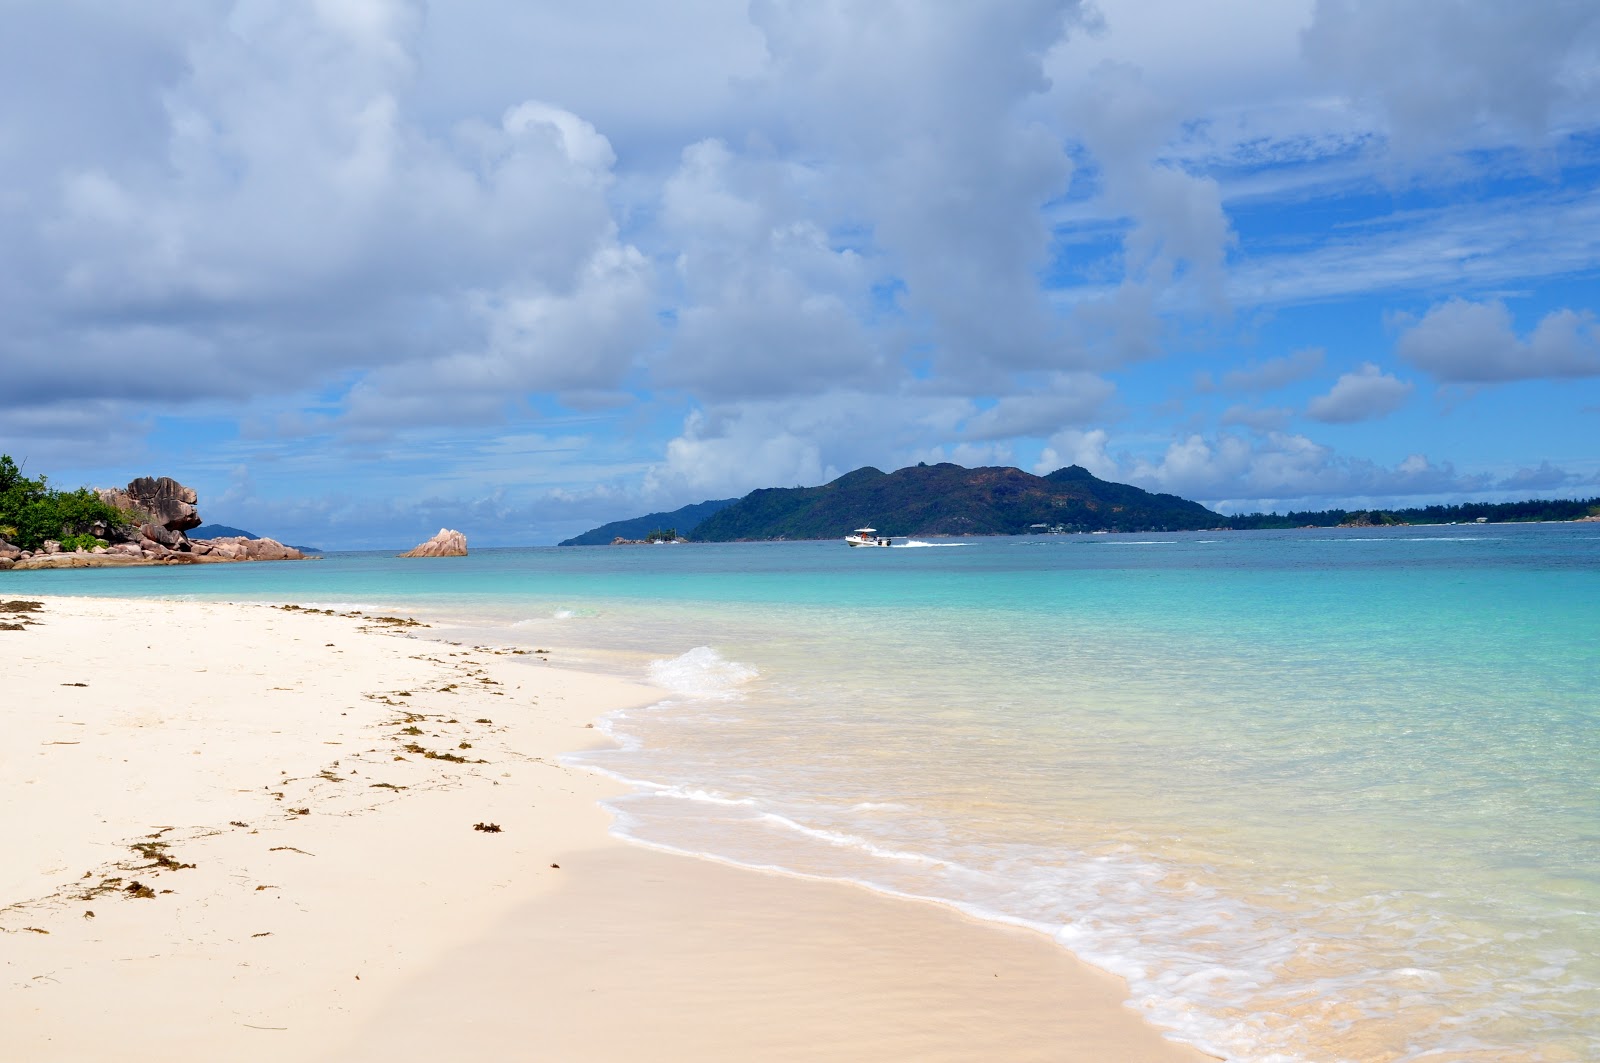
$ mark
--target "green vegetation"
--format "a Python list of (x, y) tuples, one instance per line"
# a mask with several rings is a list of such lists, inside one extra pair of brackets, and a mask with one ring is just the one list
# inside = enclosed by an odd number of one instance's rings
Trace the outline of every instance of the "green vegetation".
[(9, 455), (0, 454), (0, 537), (22, 549), (39, 550), (46, 539), (81, 542), (86, 539), (91, 547), (102, 543), (92, 534), (98, 524), (104, 530), (133, 523), (133, 516), (107, 504), (88, 488), (66, 491), (49, 488), (46, 477), (28, 478)]
[(645, 541), (652, 543), (660, 541), (671, 542), (676, 541), (678, 534), (676, 528), (658, 528), (650, 531), (645, 537)]
[(1227, 527), (1242, 530), (1311, 527), (1399, 525), (1429, 525), (1476, 522), (1480, 518), (1492, 523), (1566, 521), (1600, 515), (1600, 497), (1579, 500), (1530, 500), (1502, 503), (1469, 503), (1454, 505), (1438, 505), (1382, 511), (1354, 511), (1339, 509), (1320, 511), (1297, 511), (1286, 514), (1262, 513), (1234, 516), (1226, 519)]
[(1226, 519), (1198, 504), (1169, 494), (1154, 494), (1135, 487), (1101, 480), (1076, 465), (1039, 477), (1011, 467), (965, 468), (949, 463), (913, 466), (888, 474), (871, 467), (856, 470), (820, 487), (757, 490), (706, 518), (691, 534), (696, 541), (834, 538), (868, 523), (887, 535), (1023, 534), (1036, 525), (1067, 531), (1139, 531), (1204, 529), (1222, 526)]

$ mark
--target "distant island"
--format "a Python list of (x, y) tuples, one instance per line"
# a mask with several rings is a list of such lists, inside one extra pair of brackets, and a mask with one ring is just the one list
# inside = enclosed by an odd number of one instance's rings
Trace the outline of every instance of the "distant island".
[(611, 545), (618, 539), (628, 542), (651, 541), (652, 533), (665, 529), (674, 531), (673, 539), (679, 534), (687, 534), (712, 514), (740, 500), (735, 498), (711, 500), (685, 506), (670, 512), (658, 512), (631, 519), (615, 521), (560, 542), (559, 546), (592, 545)]
[(1600, 497), (1578, 500), (1532, 500), (1498, 503), (1468, 503), (1383, 510), (1352, 510), (1294, 511), (1286, 514), (1260, 513), (1227, 517), (1227, 527), (1237, 530), (1280, 529), (1303, 527), (1360, 527), (1410, 525), (1439, 525), (1481, 522), (1493, 523), (1561, 522), (1600, 519)]
[(1325, 510), (1226, 516), (1182, 497), (1103, 480), (1075, 464), (1040, 477), (1013, 467), (966, 468), (951, 463), (911, 466), (889, 474), (868, 466), (816, 487), (758, 489), (739, 499), (711, 500), (674, 510), (613, 522), (561, 542), (562, 546), (644, 541), (655, 529), (668, 528), (692, 542), (715, 542), (835, 538), (867, 523), (891, 535), (1002, 535), (1092, 532), (1285, 529), (1302, 527), (1373, 526), (1489, 522), (1600, 520), (1600, 498), (1444, 505), (1388, 510)]
[(670, 525), (679, 535), (696, 542), (834, 538), (868, 522), (893, 535), (1003, 535), (1033, 532), (1189, 530), (1218, 527), (1227, 519), (1193, 501), (1098, 479), (1080, 466), (1070, 466), (1041, 477), (1010, 467), (965, 468), (951, 463), (921, 464), (889, 473), (866, 466), (818, 487), (759, 489), (737, 500), (709, 501), (675, 511), (610, 523), (560, 545), (605, 544), (617, 537), (640, 539), (650, 530)]

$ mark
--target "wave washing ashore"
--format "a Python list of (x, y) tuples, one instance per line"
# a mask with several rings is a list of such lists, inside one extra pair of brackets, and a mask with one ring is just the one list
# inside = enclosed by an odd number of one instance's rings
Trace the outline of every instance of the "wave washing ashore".
[(633, 782), (634, 793), (612, 800), (619, 832), (648, 844), (943, 900), (984, 918), (1039, 928), (1081, 957), (1125, 977), (1143, 1014), (1211, 1053), (1240, 1061), (1570, 1061), (1600, 1058), (1600, 803), (1592, 773), (1600, 757), (1600, 535), (1591, 524), (973, 540), (960, 550), (848, 551), (838, 544), (761, 544), (640, 551), (597, 549), (489, 551), (422, 571), (355, 554), (310, 566), (168, 573), (159, 590), (139, 572), (38, 574), (39, 593), (190, 593), (198, 597), (402, 604), (671, 688), (671, 699), (607, 719), (619, 748), (572, 759)]

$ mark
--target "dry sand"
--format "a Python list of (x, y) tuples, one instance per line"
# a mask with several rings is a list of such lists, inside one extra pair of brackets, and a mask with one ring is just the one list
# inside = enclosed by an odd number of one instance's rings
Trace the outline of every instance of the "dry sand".
[(600, 800), (618, 784), (559, 764), (559, 755), (597, 740), (587, 724), (605, 711), (654, 699), (652, 688), (558, 668), (539, 654), (429, 642), (426, 631), (365, 617), (253, 606), (50, 598), (25, 629), (0, 634), (0, 1019), (5, 1059), (324, 1060), (978, 1060), (1190, 1061), (1208, 1058), (1163, 1040), (1121, 1003), (1126, 987), (1033, 934), (993, 927), (938, 906), (888, 899), (851, 886), (757, 873), (630, 846), (610, 838)]

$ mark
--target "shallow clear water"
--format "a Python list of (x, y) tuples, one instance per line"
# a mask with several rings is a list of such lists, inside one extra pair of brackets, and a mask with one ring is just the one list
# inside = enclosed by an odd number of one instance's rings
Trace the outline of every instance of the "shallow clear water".
[(1043, 929), (1082, 956), (1128, 977), (1137, 1005), (1156, 1021), (1214, 1052), (1239, 1060), (1584, 1060), (1600, 1055), (1600, 530), (1586, 524), (968, 540), (925, 549), (849, 550), (840, 543), (475, 551), (471, 558), (400, 562), (381, 555), (339, 555), (310, 564), (16, 574), (6, 590), (398, 606), (454, 619), (479, 637), (554, 647), (563, 661), (651, 678), (673, 693), (663, 703), (605, 721), (621, 747), (573, 759), (640, 784), (616, 805), (619, 831), (652, 844), (857, 881)]

